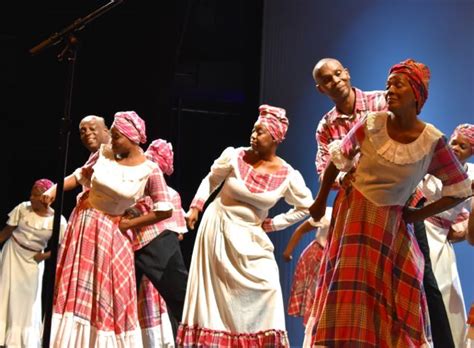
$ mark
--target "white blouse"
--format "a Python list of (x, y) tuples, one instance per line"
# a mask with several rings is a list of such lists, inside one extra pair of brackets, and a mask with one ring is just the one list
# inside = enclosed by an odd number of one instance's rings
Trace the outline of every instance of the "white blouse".
[[(102, 145), (99, 151), (99, 155), (97, 161), (93, 166), (93, 173), (91, 177), (84, 173), (85, 168), (79, 169), (74, 172), (75, 177), (80, 184), (90, 188), (89, 201), (93, 207), (106, 213), (113, 215), (121, 215), (139, 199), (143, 196), (149, 176), (158, 165), (149, 160), (135, 166), (128, 166), (118, 163), (115, 159), (110, 146)], [(89, 182), (88, 177), (91, 178)]]
[[(25, 201), (16, 206), (9, 214), (7, 225), (16, 227), (12, 234), (18, 243), (31, 249), (41, 251), (46, 248), (48, 241), (51, 237), (53, 228), (54, 213), (51, 208), (52, 216), (41, 216), (35, 213), (32, 208), (31, 202)], [(67, 223), (66, 219), (62, 216), (61, 216), (59, 241), (61, 242)]]
[[(432, 125), (427, 123), (422, 132), (416, 140), (408, 144), (400, 143), (390, 138), (387, 129), (388, 113), (370, 113), (353, 128), (343, 141), (336, 141), (330, 144), (329, 149), (334, 163), (339, 170), (348, 170), (354, 165), (354, 161), (348, 159), (350, 152), (360, 151), (360, 156), (354, 176), (353, 186), (359, 190), (367, 199), (379, 206), (404, 205), (421, 180), (428, 172), (433, 160), (450, 166), (456, 160), (453, 156), (446, 156), (446, 152), (436, 153), (435, 149), (443, 134)], [(443, 196), (466, 197), (470, 194), (470, 180), (466, 179), (451, 185), (444, 185)], [(460, 173), (454, 168), (451, 172), (443, 173), (445, 180)], [(463, 169), (459, 165), (459, 170)]]

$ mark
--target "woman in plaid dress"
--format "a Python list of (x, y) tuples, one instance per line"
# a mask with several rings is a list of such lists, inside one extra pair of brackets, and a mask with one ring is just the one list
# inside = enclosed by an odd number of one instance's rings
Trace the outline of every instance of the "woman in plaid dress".
[(303, 250), (298, 260), (294, 274), (288, 304), (288, 315), (298, 317), (303, 317), (303, 324), (305, 326), (310, 315), (315, 293), (319, 271), (319, 267), (323, 256), (323, 252), (327, 241), (327, 234), (331, 220), (332, 208), (328, 207), (324, 216), (319, 222), (315, 222), (311, 217), (297, 228), (290, 239), (286, 248), (283, 254), (285, 261), (289, 262), (292, 258), (292, 254), (294, 249), (300, 240), (303, 234), (316, 229), (315, 239)]
[[(340, 204), (335, 204), (327, 248), (321, 267), (321, 276), (318, 285), (311, 315), (305, 330), (305, 346), (418, 347), (431, 345), (430, 326), (424, 290), (422, 284), (424, 260), (413, 233), (412, 226), (407, 224), (427, 217), (454, 206), (471, 194), (471, 184), (463, 168), (449, 147), (445, 138), (434, 126), (424, 123), (417, 117), (428, 95), (429, 70), (426, 66), (410, 59), (392, 67), (387, 82), (387, 92), (388, 112), (370, 113), (355, 126), (342, 141), (331, 146), (331, 161), (326, 169), (318, 195), (310, 210), (315, 220), (323, 216), (329, 191), (332, 183), (341, 169), (346, 171), (352, 168), (355, 155), (360, 154), (351, 187), (347, 189)], [(443, 182), (443, 198), (419, 210), (403, 209), (416, 186), (426, 173), (433, 174)]]
[[(137, 312), (137, 302), (131, 229), (152, 224), (171, 216), (171, 206), (167, 187), (158, 165), (147, 159), (138, 144), (146, 142), (145, 123), (134, 111), (116, 113), (111, 130), (111, 144), (103, 145), (81, 169), (65, 179), (64, 188), (69, 190), (81, 184), (91, 188), (83, 194), (71, 215), (64, 240), (59, 250), (53, 306), (53, 314), (51, 332), (51, 347), (143, 347)], [(156, 204), (156, 209), (151, 213), (135, 218), (125, 218), (123, 213), (144, 195), (150, 196)], [(43, 200), (50, 203), (55, 197), (56, 188), (54, 187), (43, 194)]]
[[(469, 219), (474, 219), (471, 215), (472, 197), (452, 208), (423, 220), (429, 246), (430, 258), (435, 277), (443, 298), (454, 342), (456, 347), (462, 347), (465, 340), (467, 318), (463, 293), (457, 267), (455, 251), (452, 243), (466, 240)], [(474, 180), (474, 165), (466, 162), (474, 152), (474, 125), (462, 124), (456, 128), (450, 140), (450, 146), (457, 157), (466, 170), (470, 180)], [(441, 197), (443, 187), (440, 180), (428, 174), (418, 186), (418, 190), (426, 199), (425, 205), (433, 202)]]
[[(222, 189), (205, 211), (197, 234), (190, 269), (182, 323), (179, 330), (177, 342), (180, 347), (285, 347), (289, 345), (286, 332), (283, 302), (278, 269), (273, 252), (274, 248), (266, 233), (283, 229), (299, 221), (308, 215), (307, 209), (312, 202), (312, 194), (305, 184), (301, 174), (276, 155), (277, 144), (283, 140), (288, 124), (284, 109), (263, 105), (259, 107), (260, 115), (252, 131), (251, 148), (227, 148), (213, 164), (210, 172), (201, 183), (187, 216), (189, 228), (193, 228), (199, 212), (212, 192), (222, 184)], [(295, 208), (269, 219), (268, 212), (282, 198)]]

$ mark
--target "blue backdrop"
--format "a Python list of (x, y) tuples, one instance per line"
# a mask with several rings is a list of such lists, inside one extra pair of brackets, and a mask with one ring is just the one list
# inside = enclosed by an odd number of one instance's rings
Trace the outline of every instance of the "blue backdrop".
[[(350, 70), (353, 85), (364, 90), (384, 89), (388, 70), (393, 64), (410, 57), (428, 65), (432, 73), (429, 98), (421, 115), (422, 119), (435, 125), (449, 136), (458, 123), (474, 122), (474, 0), (414, 0), (410, 1), (360, 0), (356, 1), (328, 0), (272, 0), (264, 2), (264, 19), (262, 61), (261, 102), (286, 108), (291, 121), (287, 139), (280, 148), (280, 155), (301, 172), (314, 194), (318, 190), (314, 164), (316, 145), (314, 134), (320, 117), (332, 107), (331, 102), (315, 90), (311, 74), (314, 64), (322, 57), (336, 57)], [(474, 249), (464, 242), (455, 246), (461, 280), (467, 307), (474, 301), (474, 281), (472, 276)], [(297, 256), (291, 263), (284, 263), (281, 256), (293, 228), (271, 236), (274, 243), (286, 305)], [(301, 346), (303, 331), (301, 320), (287, 316), (287, 326), (292, 346)], [(307, 235), (296, 250), (296, 257), (310, 241), (313, 236)], [(278, 205), (274, 212), (284, 209), (283, 205)]]

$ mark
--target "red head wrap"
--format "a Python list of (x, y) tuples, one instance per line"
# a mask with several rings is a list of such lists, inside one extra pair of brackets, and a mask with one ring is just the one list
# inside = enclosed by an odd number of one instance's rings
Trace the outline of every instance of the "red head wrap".
[(173, 160), (174, 156), (173, 151), (172, 144), (162, 139), (157, 139), (152, 142), (149, 146), (145, 153), (147, 157), (154, 162), (158, 164), (163, 173), (169, 176), (173, 173), (174, 169), (173, 164)]
[(133, 111), (126, 111), (124, 112), (117, 112), (114, 116), (114, 121), (111, 127), (114, 127), (121, 133), (133, 142), (137, 144), (146, 142), (146, 129), (145, 122)]
[(458, 126), (457, 126), (454, 131), (451, 137), (451, 139), (458, 135), (461, 135), (467, 139), (471, 147), (471, 155), (473, 155), (474, 153), (474, 125), (472, 124), (462, 124)]
[(42, 179), (36, 180), (33, 185), (34, 188), (35, 186), (41, 190), (43, 192), (47, 190), (51, 187), (53, 186), (53, 182), (48, 179), (44, 178)]
[(259, 117), (257, 121), (261, 123), (269, 132), (275, 141), (281, 143), (285, 138), (289, 123), (286, 113), (285, 109), (264, 104), (259, 107)]
[(414, 61), (413, 59), (408, 59), (391, 67), (389, 74), (403, 74), (408, 77), (408, 80), (413, 91), (417, 102), (417, 114), (419, 114), (424, 104), (428, 97), (428, 89), (430, 77), (430, 71), (428, 67), (422, 63)]

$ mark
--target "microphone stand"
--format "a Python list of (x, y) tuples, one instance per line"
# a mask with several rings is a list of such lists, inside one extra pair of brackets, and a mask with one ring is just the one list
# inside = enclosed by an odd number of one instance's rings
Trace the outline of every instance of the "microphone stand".
[(123, 0), (113, 0), (82, 18), (79, 18), (58, 33), (54, 33), (47, 39), (41, 42), (29, 50), (30, 54), (35, 55), (43, 51), (49, 47), (57, 45), (61, 43), (64, 45), (57, 57), (58, 61), (67, 63), (67, 73), (65, 90), (64, 109), (64, 114), (60, 121), (58, 155), (59, 159), (56, 179), (57, 185), (52, 237), (49, 243), (51, 255), (50, 260), (45, 264), (48, 270), (45, 289), (46, 297), (42, 347), (49, 347), (50, 343), (52, 310), (52, 303), (54, 291), (57, 255), (60, 226), (63, 204), (64, 182), (68, 151), (69, 138), (71, 125), (71, 107), (75, 65), (79, 42), (75, 34), (84, 29), (87, 24), (110, 10), (114, 7), (123, 2)]

